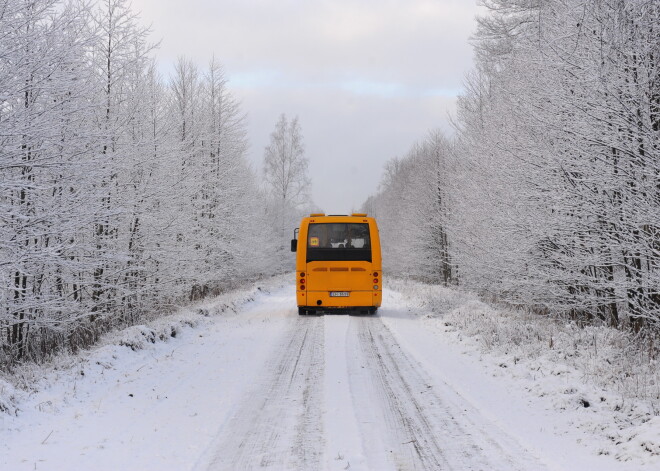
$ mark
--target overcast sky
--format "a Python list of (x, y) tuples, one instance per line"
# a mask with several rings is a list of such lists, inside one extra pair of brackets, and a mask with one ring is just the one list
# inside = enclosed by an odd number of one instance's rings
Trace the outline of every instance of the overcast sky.
[(240, 100), (247, 115), (250, 144), (250, 160), (260, 171), (265, 146), (280, 114), (299, 117), (310, 167), (313, 199), (318, 206), (332, 214), (357, 210), (367, 197), (377, 191), (384, 163), (392, 157), (405, 155), (411, 146), (435, 127), (451, 133), (447, 117), (454, 112), (456, 96), (460, 91), (464, 73), (470, 69), (473, 55), (467, 39), (475, 30), (476, 0), (132, 0), (144, 23), (152, 25), (153, 39), (162, 41), (157, 54), (161, 70), (167, 76), (178, 56), (186, 56), (204, 68), (213, 55), (223, 64), (233, 94)]

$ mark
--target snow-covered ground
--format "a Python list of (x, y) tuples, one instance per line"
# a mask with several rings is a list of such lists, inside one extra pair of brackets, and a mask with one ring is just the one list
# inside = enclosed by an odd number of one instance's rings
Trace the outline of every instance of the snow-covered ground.
[(492, 375), (514, 383), (517, 390), (523, 390), (541, 400), (537, 406), (549, 411), (561, 412), (560, 419), (585, 432), (575, 437), (594, 453), (613, 456), (619, 461), (632, 461), (660, 470), (660, 366), (654, 358), (657, 354), (657, 338), (640, 339), (635, 334), (603, 326), (592, 325), (581, 327), (574, 323), (551, 317), (535, 315), (504, 308), (496, 309), (477, 300), (472, 295), (443, 287), (427, 285), (408, 280), (393, 280), (389, 285), (404, 295), (405, 303), (428, 330), (437, 332), (445, 338), (462, 345), (466, 354), (478, 357)]
[[(609, 405), (618, 399), (615, 392), (600, 389), (579, 374), (579, 368), (542, 355), (519, 359), (496, 349), (484, 350), (481, 336), (459, 321), (461, 312), (486, 317), (484, 305), (452, 291), (430, 291), (421, 284), (395, 283), (384, 294), (384, 306), (376, 316), (331, 315), (302, 317), (297, 315), (293, 287), (287, 278), (277, 278), (243, 291), (234, 292), (146, 326), (140, 326), (107, 336), (100, 346), (78, 355), (58, 358), (50, 365), (19, 370), (19, 378), (32, 385), (30, 392), (0, 381), (0, 470), (236, 470), (240, 469), (379, 470), (397, 469), (516, 470), (619, 470), (660, 469), (658, 417), (617, 428), (620, 419)], [(621, 439), (606, 438), (617, 430)], [(630, 409), (642, 412), (643, 404)]]

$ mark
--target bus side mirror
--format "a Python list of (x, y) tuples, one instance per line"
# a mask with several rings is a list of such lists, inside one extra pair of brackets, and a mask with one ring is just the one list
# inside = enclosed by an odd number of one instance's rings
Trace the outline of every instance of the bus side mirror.
[(296, 252), (297, 250), (297, 239), (292, 239), (291, 242), (291, 252)]

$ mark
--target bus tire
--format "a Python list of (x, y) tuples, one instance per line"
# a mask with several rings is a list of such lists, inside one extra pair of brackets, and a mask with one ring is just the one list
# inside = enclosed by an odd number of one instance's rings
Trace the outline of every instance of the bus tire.
[(302, 307), (298, 307), (298, 314), (301, 315), (307, 315), (307, 311), (306, 309)]

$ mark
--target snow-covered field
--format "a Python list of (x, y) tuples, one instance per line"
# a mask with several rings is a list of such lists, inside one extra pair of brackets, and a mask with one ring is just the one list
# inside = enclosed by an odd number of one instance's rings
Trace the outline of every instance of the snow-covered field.
[[(80, 355), (60, 357), (45, 367), (24, 367), (14, 379), (0, 378), (0, 470), (233, 470), (242, 469), (377, 470), (400, 469), (513, 470), (619, 470), (660, 469), (660, 423), (653, 412), (652, 390), (645, 395), (607, 389), (607, 384), (588, 377), (581, 362), (567, 361), (559, 329), (552, 349), (527, 347), (525, 339), (513, 341), (507, 351), (502, 339), (516, 339), (512, 325), (522, 322), (511, 313), (504, 315), (463, 294), (408, 282), (392, 282), (384, 294), (384, 306), (376, 316), (298, 316), (290, 278), (281, 277), (218, 298), (152, 323), (106, 336), (101, 345)], [(492, 334), (500, 329), (499, 342)]]

